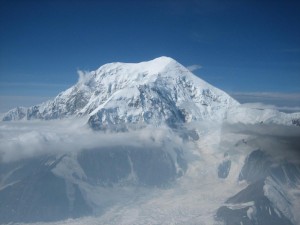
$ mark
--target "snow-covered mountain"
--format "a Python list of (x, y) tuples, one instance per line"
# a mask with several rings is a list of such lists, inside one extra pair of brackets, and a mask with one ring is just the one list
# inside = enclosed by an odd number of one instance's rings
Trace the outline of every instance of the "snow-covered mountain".
[(172, 58), (166, 57), (160, 57), (150, 61), (138, 63), (112, 63), (106, 64), (94, 71), (84, 73), (80, 71), (80, 77), (77, 83), (50, 101), (27, 108), (23, 107), (18, 107), (9, 111), (2, 117), (2, 121), (27, 120), (39, 119), (49, 120), (73, 116), (78, 117), (85, 116), (89, 117), (88, 123), (92, 128), (98, 130), (113, 129), (122, 130), (130, 126), (149, 124), (155, 125), (166, 124), (173, 127), (182, 123), (202, 120), (219, 121), (225, 119), (229, 122), (256, 123), (262, 122), (295, 125), (299, 124), (300, 113), (289, 114), (280, 113), (276, 110), (263, 110), (238, 107), (239, 103), (224, 92), (202, 80)]
[(122, 124), (159, 124), (166, 123), (172, 126), (178, 123), (190, 122), (200, 120), (212, 120), (219, 121), (224, 118), (228, 108), (239, 104), (224, 92), (207, 83), (194, 75), (186, 68), (174, 60), (168, 57), (160, 57), (150, 61), (135, 64), (131, 63), (112, 63), (104, 65), (95, 71), (89, 72), (81, 75), (78, 83), (60, 94), (53, 100), (34, 106), (27, 108), (19, 107), (8, 112), (3, 118), (4, 121), (19, 120), (46, 119), (44, 120), (63, 118), (70, 116), (89, 116), (89, 124), (96, 129), (104, 129)]
[(299, 157), (300, 113), (288, 114), (272, 110), (244, 107), (224, 92), (202, 80), (176, 61), (167, 57), (161, 57), (150, 61), (138, 63), (112, 63), (104, 65), (96, 71), (81, 73), (77, 83), (50, 101), (29, 108), (19, 107), (5, 114), (0, 124), (0, 223), (29, 222), (57, 224), (189, 224), (221, 224), (230, 225), (243, 224), (264, 225), (269, 224), (288, 225), (300, 223), (298, 213), (300, 209), (300, 161)]

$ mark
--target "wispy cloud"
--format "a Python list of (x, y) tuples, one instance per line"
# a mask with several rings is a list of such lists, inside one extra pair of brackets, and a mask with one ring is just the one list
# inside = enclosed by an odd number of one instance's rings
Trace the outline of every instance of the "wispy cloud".
[(187, 65), (187, 69), (191, 71), (192, 72), (193, 72), (202, 68), (204, 68), (200, 65), (196, 64), (188, 66)]
[(89, 71), (87, 71), (77, 70), (78, 77), (78, 81), (79, 83), (83, 83), (87, 81), (90, 76), (91, 75)]

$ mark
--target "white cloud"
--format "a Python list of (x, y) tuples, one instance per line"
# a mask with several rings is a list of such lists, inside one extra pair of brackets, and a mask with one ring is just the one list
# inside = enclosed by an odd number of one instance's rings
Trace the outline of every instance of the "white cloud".
[[(188, 161), (195, 159), (194, 151), (202, 150), (194, 147), (193, 142), (183, 142), (181, 138), (165, 127), (147, 127), (141, 130), (136, 130), (125, 132), (116, 133), (93, 131), (86, 124), (87, 118), (78, 118), (74, 119), (70, 119), (47, 121), (37, 121), (0, 122), (0, 163), (5, 162), (9, 162), (49, 154), (57, 155), (72, 153), (76, 153), (82, 150), (107, 148), (108, 147), (131, 146), (141, 150), (151, 147), (160, 148), (161, 146), (165, 150), (171, 149), (175, 146), (185, 149), (185, 156)], [(211, 140), (210, 144), (225, 147), (224, 143), (217, 145), (219, 139), (231, 143), (230, 149), (236, 141), (227, 139), (229, 133), (243, 134), (247, 136), (248, 145), (253, 149), (262, 149), (268, 152), (279, 160), (299, 161), (300, 133), (300, 128), (295, 126), (288, 126), (272, 124), (266, 124), (250, 125), (238, 123), (239, 124), (214, 124), (203, 122), (190, 124), (189, 130), (196, 128), (202, 136), (203, 143), (207, 145), (206, 141)]]
[(77, 70), (77, 73), (79, 77), (78, 78), (78, 82), (80, 83), (84, 83), (90, 75), (90, 72), (88, 71)]
[(204, 68), (200, 65), (194, 64), (195, 65), (191, 65), (186, 67), (189, 71), (193, 72), (202, 68)]
[(77, 152), (86, 149), (90, 149), (113, 146), (132, 146), (137, 147), (152, 146), (154, 147), (161, 146), (166, 138), (172, 137), (172, 141), (178, 145), (181, 145), (181, 139), (174, 136), (170, 133), (170, 130), (164, 127), (156, 128), (149, 127), (145, 128), (141, 131), (135, 131), (115, 133), (95, 131), (91, 130), (86, 123), (87, 118), (77, 118), (75, 119), (70, 119), (46, 121), (41, 121), (37, 120), (33, 121), (0, 122), (0, 162), (2, 161), (7, 162), (40, 155), (45, 154), (62, 154), (72, 152)]

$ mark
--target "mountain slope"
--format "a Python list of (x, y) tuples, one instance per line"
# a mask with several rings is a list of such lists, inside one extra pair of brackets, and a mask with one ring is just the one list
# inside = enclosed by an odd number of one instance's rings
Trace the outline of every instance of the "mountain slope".
[(97, 70), (81, 75), (78, 83), (60, 94), (53, 100), (34, 106), (27, 108), (17, 108), (10, 111), (3, 117), (3, 121), (20, 120), (45, 119), (45, 120), (61, 118), (72, 116), (89, 116), (89, 124), (96, 129), (104, 129), (118, 125), (125, 124), (135, 124), (144, 123), (157, 125), (163, 123), (170, 125), (204, 119), (219, 121), (223, 119), (228, 108), (238, 105), (236, 101), (224, 92), (207, 83), (194, 75), (186, 68), (171, 58), (165, 57), (160, 57), (150, 61), (135, 64), (131, 63), (112, 63), (104, 65)]

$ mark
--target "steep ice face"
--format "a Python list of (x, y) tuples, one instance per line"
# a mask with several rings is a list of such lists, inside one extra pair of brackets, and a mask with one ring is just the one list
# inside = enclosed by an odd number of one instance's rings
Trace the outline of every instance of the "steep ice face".
[(182, 123), (197, 120), (208, 120), (219, 121), (223, 119), (229, 107), (238, 105), (237, 102), (224, 92), (207, 83), (194, 75), (186, 68), (174, 60), (168, 57), (160, 57), (150, 61), (138, 63), (115, 63), (105, 64), (97, 70), (82, 75), (77, 84), (58, 95), (54, 100), (35, 106), (20, 110), (20, 108), (14, 109), (8, 112), (3, 118), (4, 121), (26, 119), (53, 119), (62, 118), (70, 116), (77, 116), (90, 115), (89, 124), (95, 129), (119, 128), (125, 125), (126, 128), (128, 124), (152, 124), (157, 125), (165, 123), (171, 126)]

